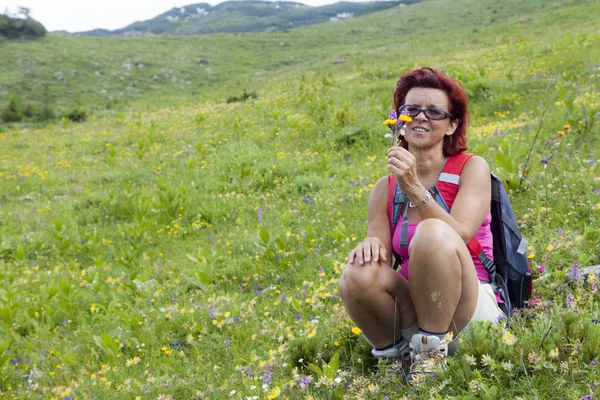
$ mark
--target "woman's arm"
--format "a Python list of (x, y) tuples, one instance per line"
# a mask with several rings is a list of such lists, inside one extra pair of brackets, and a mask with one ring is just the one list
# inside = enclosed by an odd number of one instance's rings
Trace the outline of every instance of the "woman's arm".
[[(466, 243), (470, 240), (481, 225), (490, 208), (491, 196), (491, 185), (490, 170), (486, 161), (477, 155), (467, 161), (463, 169), (460, 179), (459, 189), (451, 210), (450, 215), (435, 202), (431, 201), (418, 212), (421, 219), (436, 218), (444, 221), (450, 225), (461, 237)], [(419, 203), (425, 196), (426, 190), (422, 185), (408, 194), (413, 203)]]
[(392, 251), (391, 235), (387, 210), (388, 188), (388, 178), (385, 176), (377, 181), (371, 192), (368, 209), (368, 230), (366, 239), (358, 245), (352, 251), (349, 255), (349, 262), (352, 264), (355, 260), (361, 265), (372, 260), (375, 262), (379, 261), (391, 265)]

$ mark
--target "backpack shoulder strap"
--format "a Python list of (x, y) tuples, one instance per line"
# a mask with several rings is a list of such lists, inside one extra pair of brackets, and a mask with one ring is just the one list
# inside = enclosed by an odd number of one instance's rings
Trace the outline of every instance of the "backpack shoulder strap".
[(396, 180), (394, 175), (390, 174), (388, 177), (388, 199), (387, 206), (388, 218), (390, 226), (390, 231), (393, 236), (393, 208), (394, 195), (396, 184)]
[(451, 209), (459, 188), (461, 174), (465, 164), (474, 154), (461, 152), (463, 153), (456, 154), (450, 157), (444, 166), (440, 175), (436, 186), (440, 194), (445, 201), (449, 209)]

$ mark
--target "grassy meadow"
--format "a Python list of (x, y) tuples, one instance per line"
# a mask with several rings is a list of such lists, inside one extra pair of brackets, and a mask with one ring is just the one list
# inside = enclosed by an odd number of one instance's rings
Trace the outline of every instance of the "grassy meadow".
[[(592, 399), (600, 395), (600, 294), (598, 277), (581, 273), (583, 267), (600, 264), (600, 142), (600, 1), (426, 0), (420, 3), (354, 19), (282, 32), (175, 37), (93, 38), (52, 34), (40, 41), (0, 43), (0, 107), (13, 96), (40, 103), (50, 98), (59, 109), (77, 105), (91, 112), (86, 123), (67, 121), (0, 125), (0, 372), (0, 397), (27, 399), (341, 399), (345, 398)], [(400, 367), (375, 361), (365, 340), (346, 315), (336, 287), (348, 253), (366, 234), (367, 203), (372, 185), (386, 173), (387, 128), (381, 124), (391, 106), (391, 94), (399, 75), (423, 64), (443, 69), (462, 82), (470, 97), (470, 150), (486, 158), (492, 170), (505, 181), (524, 236), (529, 240), (528, 253), (536, 280), (531, 307), (516, 314), (509, 330), (480, 323), (462, 338), (461, 352), (449, 360), (448, 370), (419, 387), (407, 386)], [(245, 90), (257, 95), (243, 102), (226, 102)]]

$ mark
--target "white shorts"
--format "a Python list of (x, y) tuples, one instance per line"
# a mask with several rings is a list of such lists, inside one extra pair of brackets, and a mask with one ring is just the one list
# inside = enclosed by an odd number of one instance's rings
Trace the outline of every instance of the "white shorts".
[[(458, 333), (468, 333), (472, 321), (489, 321), (493, 323), (496, 323), (502, 320), (505, 316), (501, 309), (499, 307), (494, 293), (491, 284), (484, 282), (480, 282), (479, 287), (478, 300), (476, 308), (470, 322)], [(451, 355), (457, 351), (457, 342), (455, 339), (448, 347), (448, 353)]]

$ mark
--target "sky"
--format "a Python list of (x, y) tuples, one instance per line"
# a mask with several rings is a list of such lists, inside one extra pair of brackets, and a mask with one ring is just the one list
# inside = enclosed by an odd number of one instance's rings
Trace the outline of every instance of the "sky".
[[(81, 0), (0, 0), (0, 12), (4, 13), (8, 9), (12, 13), (16, 12), (19, 6), (30, 8), (31, 17), (41, 22), (49, 31), (64, 30), (70, 32), (86, 31), (98, 28), (111, 29), (118, 29), (137, 21), (150, 19), (175, 7), (179, 7), (191, 4), (204, 3), (214, 5), (223, 1), (204, 0)], [(315, 6), (334, 3), (338, 0), (295, 0), (308, 5)]]

